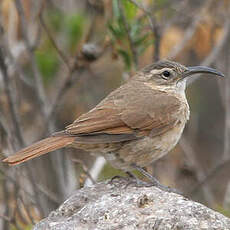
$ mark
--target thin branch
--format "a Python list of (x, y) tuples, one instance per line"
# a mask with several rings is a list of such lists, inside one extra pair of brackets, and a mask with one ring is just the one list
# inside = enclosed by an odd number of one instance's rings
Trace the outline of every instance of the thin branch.
[(46, 25), (44, 20), (43, 17), (42, 10), (39, 15), (39, 17), (41, 25), (46, 33), (49, 39), (53, 46), (56, 50), (59, 55), (65, 64), (68, 67), (69, 71), (71, 67), (70, 67), (68, 59), (62, 51), (58, 46), (56, 42), (51, 33)]
[[(3, 198), (2, 196), (4, 203), (4, 216), (8, 216), (10, 211), (9, 204), (9, 195), (7, 187), (7, 179), (5, 178), (3, 178), (1, 185), (3, 194)], [(8, 220), (4, 219), (3, 219), (4, 221), (3, 225), (4, 229), (8, 230), (9, 229), (9, 225)]]
[(0, 218), (1, 218), (6, 221), (8, 222), (13, 226), (14, 226), (15, 229), (19, 230), (23, 230), (18, 224), (16, 220), (14, 219), (16, 218), (11, 218), (7, 216), (0, 214)]
[[(71, 67), (71, 68), (68, 72), (68, 73), (63, 82), (57, 91), (57, 93), (53, 103), (49, 111), (47, 121), (48, 121), (54, 116), (57, 109), (60, 101), (61, 99), (66, 93), (71, 86), (72, 85), (73, 77), (73, 73), (75, 69), (75, 67)], [(78, 69), (79, 74), (81, 73), (80, 69)]]
[[(225, 73), (227, 77), (225, 80), (224, 89), (224, 94), (225, 92), (224, 99), (225, 99), (223, 103), (224, 103), (225, 113), (225, 123), (224, 142), (224, 149), (222, 159), (224, 161), (230, 159), (230, 87), (230, 78), (229, 80), (230, 72), (230, 54), (229, 49), (230, 47), (229, 42), (228, 42), (225, 47), (226, 47), (226, 51), (222, 54), (224, 60), (221, 60), (224, 62), (225, 68)], [(229, 41), (230, 36), (230, 32), (227, 40)]]
[[(206, 59), (200, 64), (206, 66), (210, 66), (218, 57), (218, 56), (226, 43), (228, 40), (228, 39), (230, 32), (230, 19), (228, 18), (225, 22), (223, 29), (223, 34), (221, 38), (212, 50), (208, 57)], [(189, 80), (188, 83), (189, 84), (193, 82), (202, 75), (197, 75), (197, 77), (193, 77), (195, 78)]]
[[(14, 178), (8, 175), (7, 175), (6, 171), (8, 170), (0, 168), (0, 175), (1, 173), (3, 177), (4, 177), (9, 181), (14, 184), (16, 184), (20, 181), (18, 181)], [(19, 185), (21, 190), (31, 199), (32, 202), (34, 200), (34, 196), (23, 187), (20, 185)]]
[(121, 0), (118, 0), (118, 5), (120, 12), (121, 18), (124, 24), (124, 27), (126, 31), (129, 44), (131, 50), (134, 63), (136, 69), (138, 66), (138, 57), (136, 49), (133, 41), (131, 36), (130, 27), (127, 21), (124, 11), (123, 7), (122, 2)]
[(17, 201), (20, 201), (22, 205), (24, 208), (26, 215), (29, 219), (30, 223), (34, 225), (35, 223), (35, 222), (28, 207), (27, 208), (27, 204), (26, 206), (23, 199), (20, 195)]
[(225, 167), (229, 165), (230, 165), (230, 159), (224, 161), (222, 161), (215, 166), (208, 174), (205, 178), (195, 185), (193, 189), (191, 190), (190, 194), (192, 195), (199, 191), (201, 188), (202, 187), (207, 183), (208, 183), (210, 179), (214, 177), (217, 173)]
[(15, 4), (20, 20), (22, 31), (23, 38), (31, 61), (31, 65), (33, 72), (36, 86), (35, 88), (39, 103), (40, 103), (41, 108), (41, 112), (45, 119), (48, 112), (47, 98), (45, 94), (44, 85), (43, 87), (42, 79), (38, 70), (34, 54), (33, 49), (34, 49), (30, 43), (27, 28), (28, 28), (27, 25), (24, 10), (22, 5), (21, 0), (15, 0)]
[(154, 46), (154, 50), (153, 61), (155, 62), (159, 60), (160, 58), (160, 52), (161, 34), (160, 28), (159, 26), (156, 19), (151, 11), (147, 10), (142, 4), (134, 0), (127, 0), (130, 2), (145, 13), (149, 21), (149, 23), (153, 36), (155, 40)]
[[(186, 157), (194, 170), (197, 180), (200, 182), (206, 178), (206, 176), (204, 170), (203, 171), (202, 167), (198, 161), (195, 156), (195, 153), (187, 140), (183, 137), (180, 140), (180, 146), (184, 152), (186, 156)], [(215, 199), (212, 192), (207, 184), (206, 186), (203, 186), (202, 190), (204, 194), (204, 199), (211, 205), (215, 203)]]
[[(202, 62), (202, 65), (211, 65), (216, 59), (222, 50), (225, 44), (228, 42), (230, 34), (230, 20), (229, 18), (227, 19), (224, 25), (223, 31), (224, 30), (222, 37), (218, 43), (213, 49), (209, 56)], [(202, 180), (192, 189), (191, 194), (193, 194), (195, 193), (207, 183), (208, 183), (209, 179), (216, 175), (222, 168), (230, 163), (230, 158), (229, 155), (227, 159), (221, 159), (221, 161), (217, 163), (217, 165), (211, 170), (210, 171), (203, 180)]]
[(12, 90), (10, 84), (10, 79), (8, 74), (7, 67), (5, 63), (3, 51), (1, 47), (0, 48), (0, 68), (3, 76), (3, 80), (6, 94), (8, 101), (11, 119), (12, 123), (13, 123), (15, 135), (17, 136), (19, 143), (22, 147), (25, 144), (22, 133), (20, 125), (19, 118), (15, 104)]
[[(89, 172), (90, 175), (92, 175), (92, 178), (95, 180), (93, 181), (97, 181), (98, 177), (106, 162), (105, 158), (101, 156), (99, 156), (95, 161)], [(87, 178), (84, 184), (84, 186), (88, 186), (92, 185), (91, 181), (88, 179)]]
[(73, 159), (71, 160), (75, 163), (77, 163), (81, 165), (84, 172), (93, 184), (97, 183), (96, 182), (89, 171), (89, 169), (83, 161), (79, 159)]
[(205, 2), (201, 8), (200, 12), (197, 14), (195, 14), (194, 19), (191, 24), (185, 32), (184, 36), (181, 42), (179, 43), (175, 46), (173, 48), (170, 52), (167, 58), (168, 59), (175, 59), (176, 57), (184, 48), (191, 39), (196, 31), (197, 27), (200, 25), (201, 19), (202, 21), (205, 15), (206, 15), (205, 13), (211, 4), (212, 4), (213, 0), (207, 0), (209, 1), (205, 1)]
[[(9, 63), (10, 68), (14, 70), (19, 76), (20, 79), (27, 85), (32, 88), (34, 88), (33, 82), (27, 77), (25, 72), (17, 62), (16, 60), (17, 56), (16, 57), (15, 53), (11, 53), (13, 52), (13, 48), (8, 48), (10, 47), (9, 44), (8, 39), (5, 35), (3, 29), (2, 30), (1, 34), (0, 32), (2, 47), (3, 45), (6, 57), (8, 57)], [(2, 18), (0, 14), (0, 22), (2, 21)], [(0, 24), (0, 28), (2, 28), (4, 27)], [(24, 50), (20, 51), (23, 52)]]
[(31, 224), (35, 225), (35, 222), (33, 216), (32, 216), (30, 211), (27, 206), (26, 204), (25, 206), (25, 204), (22, 197), (19, 198), (23, 206), (27, 216), (29, 219)]

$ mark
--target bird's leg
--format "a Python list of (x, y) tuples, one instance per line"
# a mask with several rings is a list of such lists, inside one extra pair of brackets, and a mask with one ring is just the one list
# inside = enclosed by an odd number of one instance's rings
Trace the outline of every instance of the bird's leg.
[(137, 177), (132, 173), (128, 171), (126, 171), (126, 174), (131, 178), (137, 179)]
[[(180, 194), (181, 194), (181, 193), (177, 191), (177, 190), (163, 185), (154, 177), (145, 170), (142, 168), (134, 164), (130, 165), (135, 169), (139, 171), (140, 173), (146, 177), (152, 182), (151, 185), (151, 186), (155, 186), (160, 189), (164, 191), (177, 193)], [(139, 182), (139, 179), (138, 180)]]
[[(127, 180), (127, 177), (125, 177), (120, 175), (116, 175), (114, 176), (110, 179), (109, 183), (114, 183), (112, 182), (116, 179), (120, 179)], [(128, 172), (124, 172), (131, 178), (135, 178), (136, 179), (135, 175), (130, 172), (126, 171)]]

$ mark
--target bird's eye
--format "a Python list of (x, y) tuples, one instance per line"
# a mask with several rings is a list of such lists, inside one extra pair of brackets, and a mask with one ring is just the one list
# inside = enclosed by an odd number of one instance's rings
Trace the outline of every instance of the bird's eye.
[(170, 72), (165, 70), (162, 74), (162, 76), (164, 79), (168, 79), (170, 77), (171, 73)]

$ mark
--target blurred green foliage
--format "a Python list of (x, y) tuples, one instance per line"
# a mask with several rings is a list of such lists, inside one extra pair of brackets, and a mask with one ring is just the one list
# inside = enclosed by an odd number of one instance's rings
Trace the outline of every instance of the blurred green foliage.
[(53, 10), (50, 10), (50, 8), (47, 12), (47, 23), (50, 28), (55, 32), (57, 32), (61, 31), (63, 23), (63, 19), (65, 18), (65, 14), (61, 11), (57, 9)]
[[(130, 70), (134, 61), (133, 53), (131, 51), (128, 37), (124, 21), (123, 20), (118, 3), (118, 0), (113, 0), (113, 17), (108, 23), (108, 27), (113, 45), (119, 56), (121, 56), (125, 64), (126, 70)], [(146, 24), (146, 17), (141, 17), (137, 14), (139, 9), (133, 4), (128, 1), (122, 1), (124, 11), (124, 15), (129, 28), (130, 36), (138, 57), (149, 47), (149, 45), (153, 44), (153, 39), (151, 39), (150, 32), (143, 29)]]
[(230, 210), (225, 208), (224, 207), (219, 205), (220, 206), (217, 206), (216, 210), (224, 215), (228, 217), (230, 217)]
[(155, 0), (154, 3), (156, 6), (157, 7), (159, 8), (164, 7), (171, 2), (168, 0)]
[(65, 41), (66, 48), (71, 52), (74, 48), (75, 50), (77, 46), (81, 40), (83, 35), (84, 29), (86, 27), (87, 19), (87, 15), (85, 15), (81, 13), (66, 14), (58, 9), (48, 11), (46, 19), (47, 23), (49, 27), (53, 33), (60, 33), (64, 36), (63, 41)]
[[(30, 230), (34, 227), (31, 225), (26, 225), (28, 226), (23, 226), (23, 230)], [(19, 229), (14, 226), (13, 226), (9, 229), (13, 230), (17, 230)]]
[[(107, 180), (113, 178), (115, 176), (121, 176), (126, 177), (128, 176), (124, 171), (114, 168), (108, 163), (106, 163), (104, 167), (103, 168), (103, 169), (100, 174), (98, 180), (101, 181)], [(137, 170), (133, 170), (132, 173), (137, 176), (137, 177), (141, 179), (142, 178), (144, 178), (142, 174), (138, 171)]]
[[(67, 15), (62, 12), (58, 9), (53, 9), (48, 11), (45, 20), (47, 27), (52, 35), (55, 39), (58, 45), (61, 50), (67, 50), (71, 54), (75, 54), (79, 45), (83, 35), (86, 22), (86, 16), (77, 13), (75, 14), (71, 14)], [(44, 82), (47, 83), (54, 77), (58, 70), (60, 62), (60, 58), (59, 55), (51, 43), (47, 35), (42, 42), (38, 50), (36, 50), (35, 55), (37, 63), (39, 70), (43, 77)], [(57, 38), (59, 33), (65, 37), (61, 37), (62, 40), (57, 42), (56, 36)], [(66, 41), (63, 43), (62, 41)]]
[(75, 50), (81, 39), (82, 38), (84, 26), (86, 22), (86, 17), (85, 19), (84, 15), (76, 14), (72, 14), (74, 15), (67, 15), (65, 19), (64, 20), (64, 28), (66, 29), (66, 33), (65, 33), (67, 37), (68, 47), (70, 51), (73, 50)]
[(35, 54), (36, 59), (39, 70), (43, 77), (44, 82), (46, 83), (55, 76), (56, 73), (58, 69), (59, 63), (58, 57), (56, 53), (50, 48), (46, 48), (48, 49), (41, 49), (36, 51)]

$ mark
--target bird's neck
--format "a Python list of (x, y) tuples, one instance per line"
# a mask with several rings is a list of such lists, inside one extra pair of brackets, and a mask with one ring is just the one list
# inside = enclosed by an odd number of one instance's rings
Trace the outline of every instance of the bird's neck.
[(149, 87), (153, 88), (152, 89), (161, 91), (166, 92), (166, 93), (176, 97), (177, 98), (182, 102), (181, 105), (184, 111), (185, 120), (187, 121), (189, 118), (190, 111), (188, 102), (187, 101), (185, 92), (186, 86), (186, 81), (182, 81), (178, 83), (176, 87), (175, 86), (165, 85), (164, 86), (155, 84), (153, 83), (143, 83), (145, 84)]
[(186, 99), (185, 91), (186, 87), (186, 81), (184, 81), (186, 80), (178, 82), (176, 85), (159, 85), (152, 82), (147, 82), (143, 84), (145, 84), (149, 87), (153, 88), (152, 89), (161, 91), (169, 93), (174, 95), (178, 95), (178, 96), (183, 98)]

